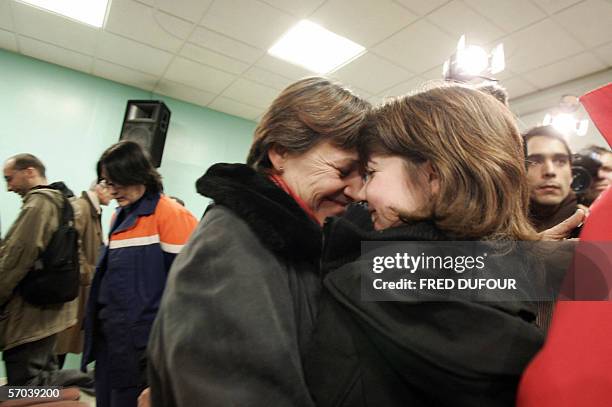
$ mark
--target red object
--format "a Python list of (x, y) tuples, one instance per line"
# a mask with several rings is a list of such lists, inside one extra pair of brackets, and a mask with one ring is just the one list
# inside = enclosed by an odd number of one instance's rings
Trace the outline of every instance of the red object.
[[(566, 407), (584, 406), (595, 407), (612, 406), (612, 305), (609, 292), (607, 301), (559, 301), (556, 306), (553, 319), (545, 345), (532, 361), (524, 373), (519, 388), (517, 399), (517, 407)], [(581, 242), (594, 242), (602, 248), (600, 259), (612, 259), (612, 243), (601, 243), (612, 240), (612, 188), (608, 188), (590, 208), (591, 212), (580, 236)], [(612, 83), (582, 96), (581, 101), (608, 144), (612, 145)], [(598, 268), (604, 271), (604, 277), (609, 278), (608, 274), (612, 273), (612, 264), (599, 264)]]
[(611, 147), (612, 145), (612, 84), (607, 85), (592, 91), (582, 96), (580, 100), (602, 135)]
[[(517, 407), (539, 407), (612, 406), (612, 304), (608, 295), (608, 301), (559, 301), (556, 306), (553, 319), (545, 345), (532, 361), (524, 373), (519, 388), (517, 402)], [(581, 242), (593, 242), (612, 241), (612, 189), (607, 189), (591, 208), (591, 213), (580, 236)], [(612, 257), (611, 242), (606, 248), (608, 257)], [(608, 267), (608, 273), (612, 272), (612, 268)]]

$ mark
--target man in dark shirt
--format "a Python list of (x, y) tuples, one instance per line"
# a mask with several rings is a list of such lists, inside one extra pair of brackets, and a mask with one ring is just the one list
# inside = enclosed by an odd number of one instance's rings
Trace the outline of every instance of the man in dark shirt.
[(527, 174), (530, 190), (530, 219), (538, 232), (548, 229), (558, 224), (575, 213), (577, 208), (577, 202), (575, 194), (571, 189), (572, 176), (571, 165), (571, 151), (564, 137), (551, 126), (541, 126), (530, 129), (524, 136), (526, 152)]

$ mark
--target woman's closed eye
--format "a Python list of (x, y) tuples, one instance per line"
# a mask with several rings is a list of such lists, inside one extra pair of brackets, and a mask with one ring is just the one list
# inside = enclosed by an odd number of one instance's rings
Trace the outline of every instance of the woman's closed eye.
[(364, 182), (368, 182), (371, 178), (372, 179), (376, 171), (370, 168), (365, 168), (362, 176), (364, 181)]

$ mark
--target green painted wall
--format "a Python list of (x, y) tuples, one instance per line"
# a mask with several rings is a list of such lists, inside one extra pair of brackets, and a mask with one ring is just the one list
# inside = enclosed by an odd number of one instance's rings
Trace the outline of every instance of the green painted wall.
[[(46, 165), (49, 182), (62, 180), (77, 193), (87, 188), (95, 176), (95, 163), (104, 149), (118, 140), (127, 99), (159, 99), (164, 101), (172, 112), (161, 169), (166, 193), (180, 197), (197, 218), (201, 216), (208, 202), (195, 192), (194, 182), (214, 162), (244, 162), (256, 123), (250, 121), (110, 81), (6, 51), (0, 50), (0, 161), (16, 153), (29, 152), (39, 157)], [(19, 212), (20, 199), (16, 194), (7, 192), (4, 183), (0, 195), (0, 216), (4, 235)], [(105, 210), (104, 227), (108, 226), (112, 210)], [(0, 377), (4, 376), (4, 366), (0, 362)]]

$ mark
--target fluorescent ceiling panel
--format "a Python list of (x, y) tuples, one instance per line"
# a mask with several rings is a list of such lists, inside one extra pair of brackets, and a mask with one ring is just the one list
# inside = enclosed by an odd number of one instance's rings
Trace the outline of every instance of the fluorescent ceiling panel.
[(302, 20), (281, 37), (267, 52), (273, 56), (320, 74), (327, 74), (339, 68), (364, 53), (365, 48), (316, 24), (306, 20)]
[(18, 0), (23, 3), (56, 13), (74, 20), (99, 28), (103, 26), (109, 1), (110, 0)]

